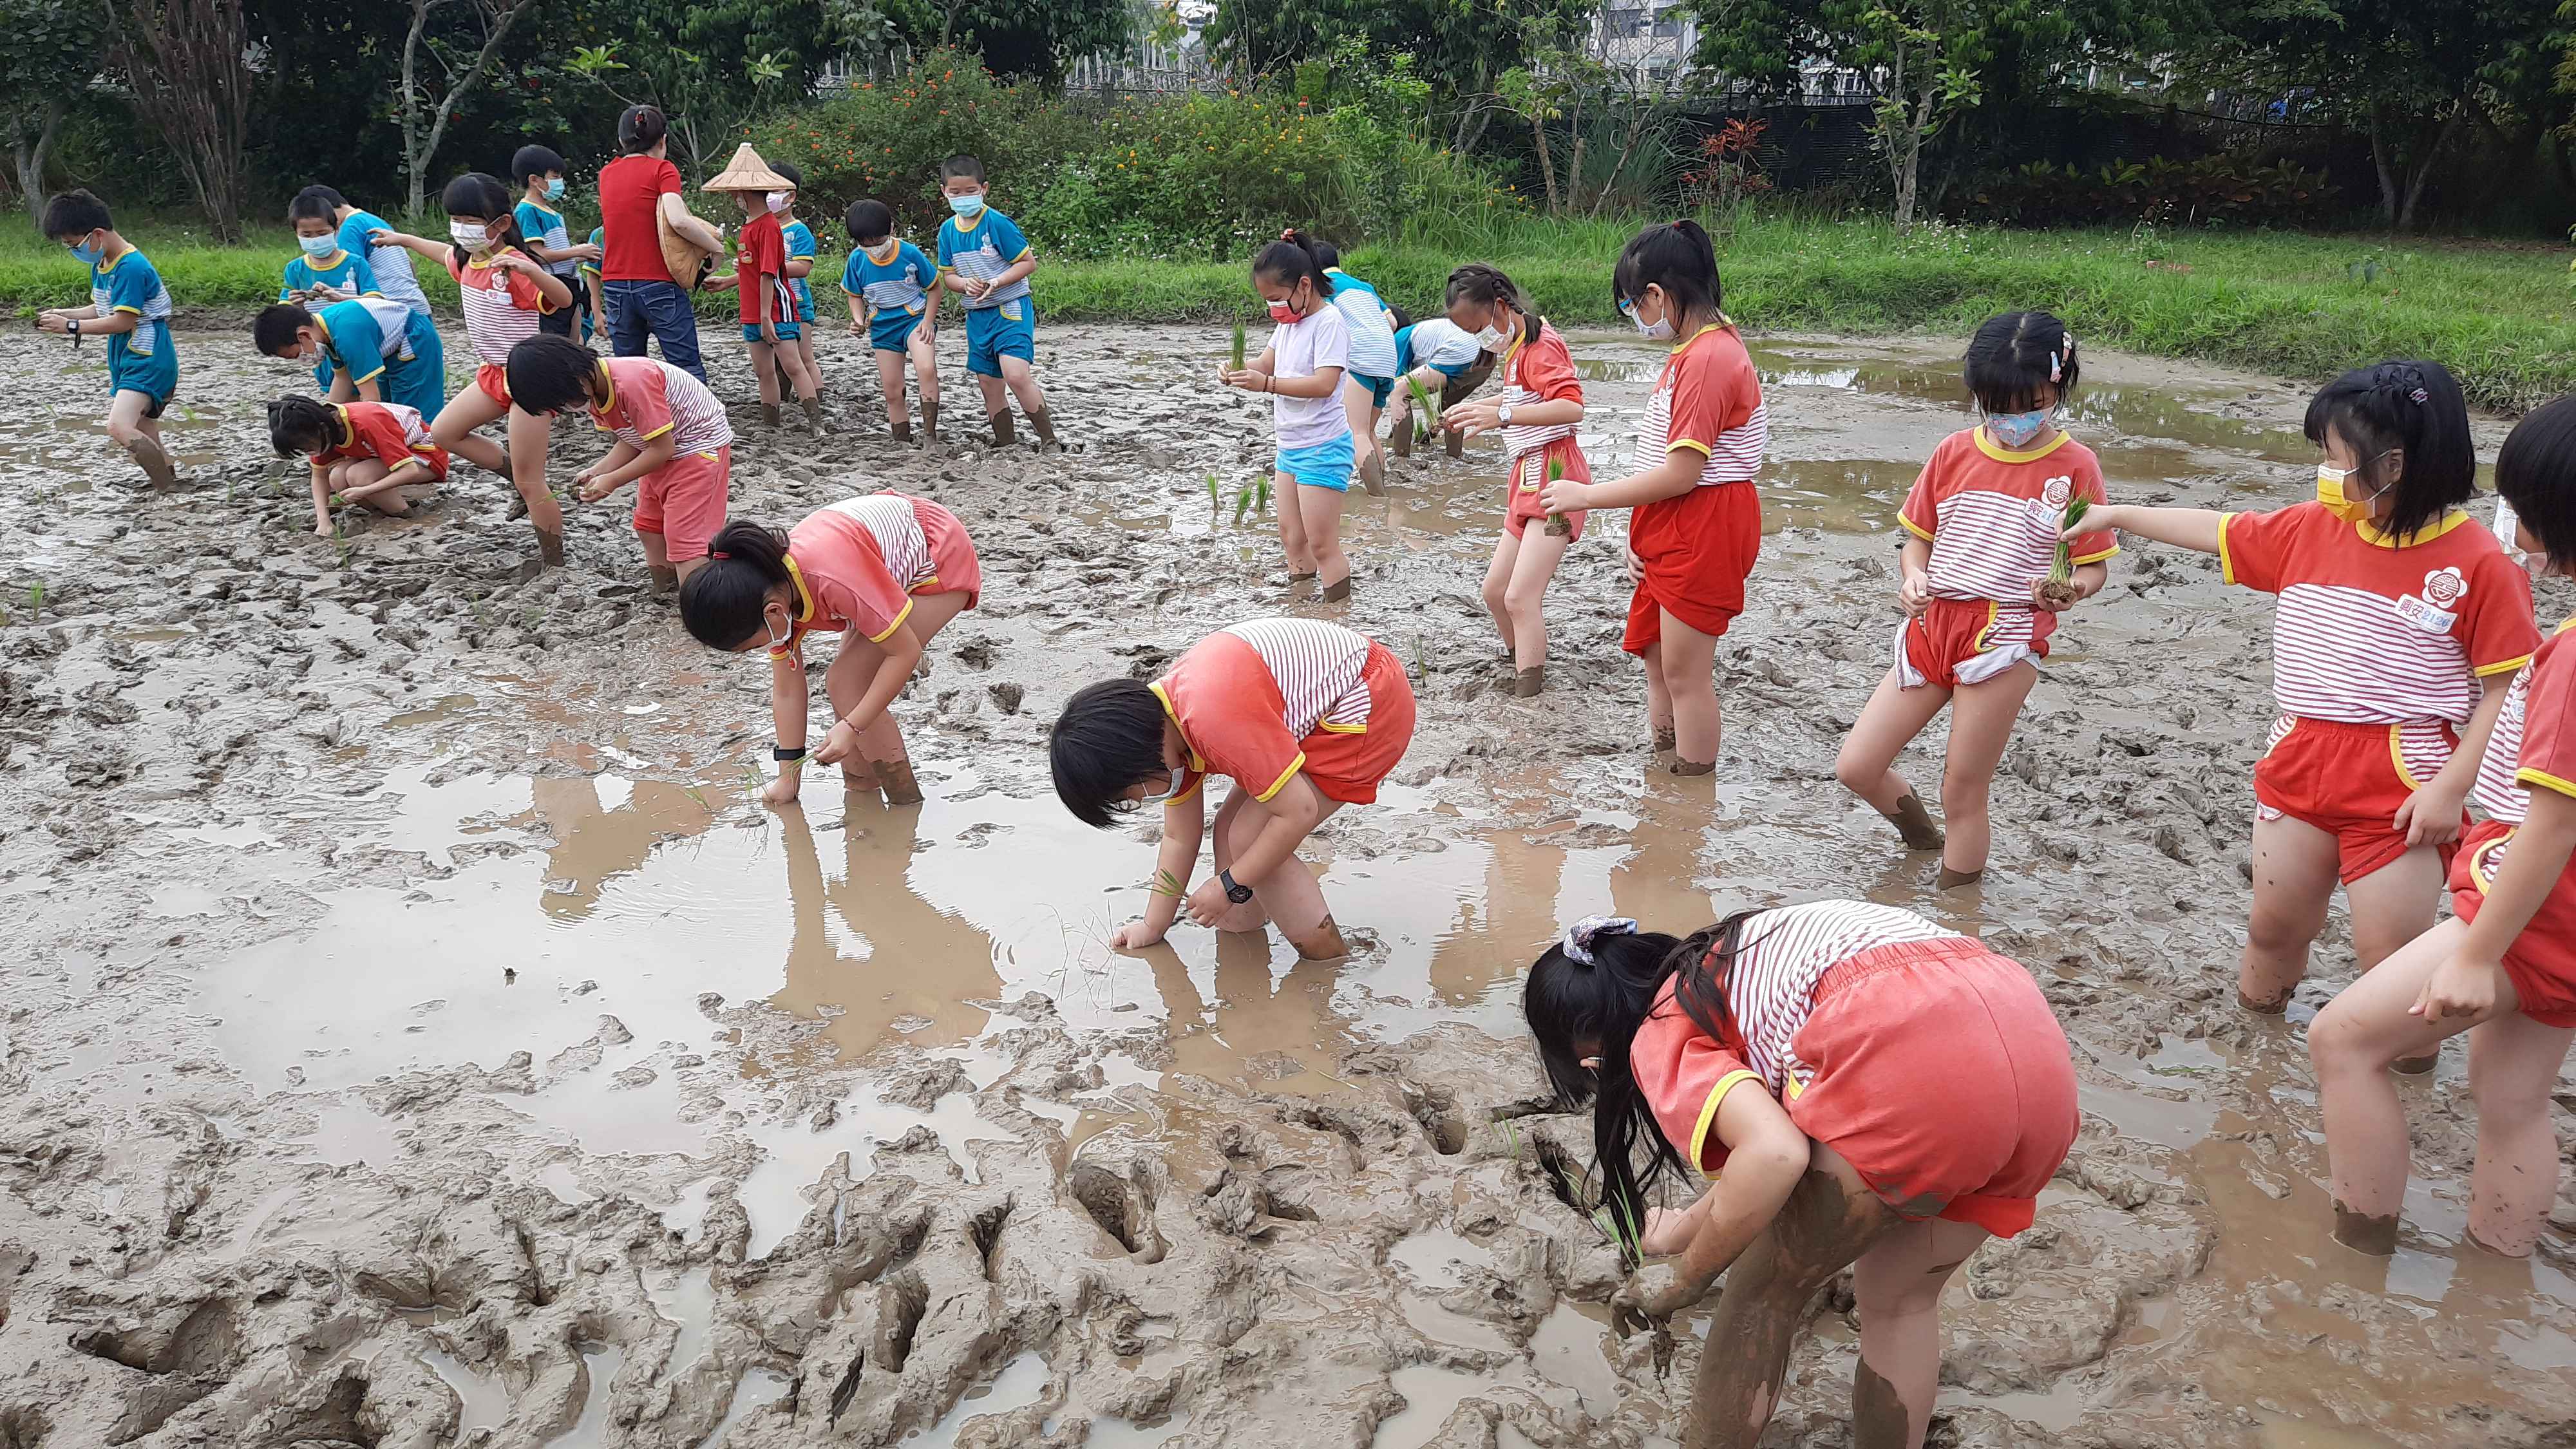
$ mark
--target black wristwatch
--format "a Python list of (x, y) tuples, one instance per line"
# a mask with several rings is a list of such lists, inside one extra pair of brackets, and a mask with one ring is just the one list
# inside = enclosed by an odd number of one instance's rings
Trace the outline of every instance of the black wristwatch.
[(1254, 895), (1253, 887), (1237, 883), (1229, 870), (1219, 872), (1218, 881), (1224, 888), (1229, 901), (1239, 904), (1251, 901)]

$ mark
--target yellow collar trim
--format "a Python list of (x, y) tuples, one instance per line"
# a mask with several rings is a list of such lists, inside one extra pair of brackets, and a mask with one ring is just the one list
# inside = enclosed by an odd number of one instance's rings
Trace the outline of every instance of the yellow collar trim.
[(2362, 540), (2375, 546), (2396, 549), (2415, 546), (2441, 537), (2470, 521), (2470, 517), (2465, 511), (2453, 510), (2437, 523), (2400, 541), (2375, 520), (2365, 519), (2355, 521), (2354, 528)]
[(1706, 325), (1671, 349), (1672, 353), (1677, 355), (1710, 333), (1723, 330), (1732, 324), (1725, 321), (1721, 314), (1721, 320)]
[(605, 400), (596, 406), (594, 410), (599, 417), (604, 418), (614, 411), (616, 404), (614, 380), (606, 361), (602, 360), (596, 364), (599, 376), (607, 394)]
[(2035, 461), (2048, 456), (2069, 441), (2070, 436), (2062, 427), (2050, 442), (2040, 447), (2024, 450), (2007, 449), (1990, 439), (1981, 422), (1971, 430), (1975, 442), (1980, 451), (1990, 458), (2000, 462), (2015, 464)]
[(2560, 623), (2553, 632), (2553, 634), (2562, 634), (2576, 628), (2576, 615), (2572, 615)]
[(1181, 732), (1185, 747), (1188, 751), (1187, 768), (1194, 774), (1205, 775), (1205, 761), (1188, 740), (1186, 733), (1182, 731), (1175, 706), (1161, 681), (1149, 682), (1149, 689), (1157, 698), (1176, 732)]
[(354, 423), (347, 404), (334, 404), (333, 409), (339, 421), (342, 435), (341, 441), (335, 446), (343, 448), (353, 446), (355, 441)]
[(307, 255), (299, 258), (304, 261), (311, 272), (325, 272), (335, 270), (350, 258), (350, 254), (344, 250), (333, 253), (327, 260), (317, 260)]
[(781, 556), (796, 590), (799, 607), (791, 622), (804, 625), (811, 620), (815, 611), (815, 602), (802, 577), (801, 570), (792, 556)]

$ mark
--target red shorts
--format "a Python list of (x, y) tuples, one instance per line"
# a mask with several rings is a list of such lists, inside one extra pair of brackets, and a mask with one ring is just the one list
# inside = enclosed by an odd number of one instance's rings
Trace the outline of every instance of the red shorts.
[(448, 474), (452, 459), (448, 449), (431, 444), (417, 447), (412, 450), (412, 456), (427, 466), (432, 480), (443, 481)]
[[(2566, 872), (2501, 961), (2516, 991), (2520, 1011), (2542, 1025), (2561, 1029), (2576, 1028), (2576, 881)], [(2463, 922), (2474, 922), (2517, 827), (2498, 820), (2476, 824), (2463, 838), (2450, 866), (2449, 881), (2454, 912)]]
[(1966, 938), (1892, 944), (1863, 952), (1829, 969), (1817, 985), (1815, 1009), (1791, 1048), (1814, 1072), (1783, 1104), (1799, 1129), (1843, 1155), (1883, 1200), (1898, 1208), (1940, 1200), (1936, 1216), (2009, 1237), (2031, 1226), (2038, 1196), (2066, 1156), (2078, 1130), (2077, 1094), (2069, 1046), (2037, 983), (2022, 965)]
[(935, 574), (913, 585), (909, 592), (914, 596), (963, 591), (967, 596), (966, 609), (975, 608), (980, 596), (980, 561), (965, 527), (953, 512), (930, 500), (915, 498), (910, 500), (930, 553)]
[[(1540, 501), (1551, 461), (1562, 462), (1561, 478), (1586, 484), (1592, 480), (1589, 468), (1576, 440), (1570, 437), (1549, 443), (1542, 449), (1513, 457), (1506, 470), (1507, 508), (1505, 527), (1515, 539), (1522, 536), (1528, 523), (1549, 516)], [(1587, 512), (1578, 510), (1562, 515), (1572, 522), (1569, 542), (1581, 536)]]
[(1629, 546), (1642, 564), (1643, 577), (1633, 594), (1623, 644), (1625, 652), (1641, 655), (1659, 644), (1663, 611), (1710, 637), (1723, 635), (1744, 606), (1744, 583), (1758, 555), (1761, 538), (1761, 506), (1758, 492), (1750, 482), (1693, 487), (1689, 494), (1632, 509)]
[(637, 533), (663, 535), (668, 559), (675, 564), (705, 557), (711, 540), (724, 526), (728, 504), (730, 445), (713, 452), (678, 454), (661, 469), (638, 480), (633, 526)]
[(1910, 617), (1898, 628), (1896, 662), (1901, 687), (1910, 689), (1927, 685), (1944, 690), (1980, 683), (2004, 674), (2024, 660), (2044, 660), (2057, 617), (2044, 609), (2004, 608), (1989, 600), (1968, 601), (1934, 598), (1921, 617)]
[(474, 385), (488, 397), (505, 408), (512, 406), (512, 399), (507, 386), (506, 371), (502, 365), (483, 363), (478, 366)]
[[(2340, 880), (2348, 885), (2401, 858), (2408, 850), (2404, 834), (2392, 826), (2397, 811), (2420, 785), (2443, 767), (2456, 744), (2458, 736), (2446, 722), (2345, 723), (2284, 716), (2274, 727), (2271, 743), (2257, 765), (2254, 780), (2259, 819), (2293, 817), (2337, 838)], [(2457, 845), (2440, 846), (2446, 867)]]
[(1416, 699), (1403, 665), (1385, 645), (1372, 641), (1361, 676), (1371, 695), (1366, 725), (1355, 729), (1319, 728), (1300, 743), (1307, 757), (1302, 771), (1312, 786), (1328, 799), (1350, 804), (1374, 803), (1379, 786), (1398, 764), (1410, 742), (1416, 723)]

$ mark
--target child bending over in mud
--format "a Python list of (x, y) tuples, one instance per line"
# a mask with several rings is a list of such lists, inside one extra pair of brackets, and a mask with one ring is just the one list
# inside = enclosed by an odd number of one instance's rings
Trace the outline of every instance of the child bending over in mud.
[[(1641, 1272), (1619, 1298), (1657, 1320), (1699, 1303), (1721, 1272), (1727, 1277), (1682, 1433), (1686, 1445), (1751, 1449), (1776, 1407), (1791, 1348), (1817, 1291), (1851, 1267), (1860, 1323), (1852, 1442), (1874, 1449), (1920, 1446), (1936, 1399), (1941, 1360), (1940, 1297), (1949, 1277), (1990, 1237), (2020, 1234), (2078, 1131), (2070, 1049), (2040, 990), (2022, 965), (1894, 906), (1831, 900), (1736, 914), (1681, 941), (1598, 916), (1576, 924), (1531, 967), (1524, 1008), (1545, 1069), (1564, 1103), (1592, 1105), (1601, 1193), (1621, 1222), (1641, 1223), (1639, 1254), (1678, 1261)], [(1646, 1212), (1643, 1189), (1662, 1173), (1711, 1181), (1687, 1210)]]
[(291, 395), (272, 401), (267, 410), (272, 445), (281, 458), (305, 455), (309, 459), (316, 537), (335, 537), (329, 511), (332, 503), (361, 504), (380, 514), (399, 517), (410, 510), (399, 488), (443, 481), (450, 459), (415, 409), (396, 404), (355, 401), (343, 404), (308, 395)]
[[(1544, 595), (1565, 552), (1582, 530), (1584, 514), (1549, 515), (1539, 501), (1543, 485), (1554, 476), (1589, 482), (1592, 475), (1575, 436), (1585, 412), (1582, 390), (1564, 339), (1533, 310), (1509, 277), (1493, 266), (1473, 262), (1454, 270), (1447, 281), (1446, 298), (1451, 322), (1471, 332), (1481, 351), (1499, 358), (1506, 383), (1497, 399), (1465, 402), (1442, 413), (1442, 426), (1460, 435), (1500, 430), (1507, 455), (1505, 524), (1483, 585), (1484, 602), (1514, 660), (1516, 696), (1528, 698), (1542, 691), (1547, 650)], [(1526, 533), (1529, 522), (1546, 519), (1538, 535)]]
[[(1347, 950), (1315, 878), (1295, 854), (1306, 836), (1345, 804), (1370, 804), (1410, 743), (1416, 703), (1403, 666), (1384, 645), (1346, 628), (1319, 620), (1276, 618), (1240, 623), (1201, 639), (1153, 683), (1121, 678), (1087, 686), (1069, 699), (1050, 737), (1052, 774), (1059, 797), (1079, 821), (1102, 829), (1149, 804), (1163, 805), (1163, 833), (1145, 917), (1120, 928), (1110, 943), (1121, 950), (1160, 943), (1183, 910), (1198, 924), (1222, 931), (1258, 931), (1271, 921), (1307, 959), (1342, 956)], [(1205, 824), (1205, 780), (1224, 775), (1233, 785), (1216, 818), (1213, 877), (1190, 889)]]
[(1332, 303), (1333, 284), (1302, 233), (1290, 229), (1255, 256), (1251, 275), (1275, 325), (1267, 346), (1242, 369), (1219, 368), (1219, 380), (1228, 386), (1271, 396), (1274, 415), (1279, 532), (1292, 580), (1319, 579), (1327, 602), (1348, 599), (1351, 567), (1339, 541), (1342, 519), (1355, 464), (1354, 438), (1340, 392), (1350, 353), (1349, 325)]
[(631, 482), (638, 487), (632, 525), (643, 547), (654, 592), (666, 593), (706, 564), (712, 538), (726, 520), (733, 434), (722, 403), (695, 376), (658, 359), (635, 357), (602, 359), (569, 337), (547, 333), (518, 343), (508, 356), (506, 383), (518, 409), (544, 419), (575, 406), (585, 407), (595, 427), (616, 437), (609, 453), (574, 476), (576, 492), (584, 503), (599, 502)]
[[(2078, 383), (2079, 363), (2072, 334), (2049, 312), (2017, 312), (1989, 318), (1966, 351), (1965, 382), (1984, 416), (1979, 426), (1953, 434), (1938, 446), (1898, 512), (1904, 530), (1899, 598), (1907, 616), (1896, 632), (1894, 666), (1873, 694), (1841, 748), (1835, 771), (1839, 781), (1895, 823), (1908, 849), (1945, 852), (1938, 883), (1943, 890), (1979, 880), (1991, 846), (1987, 798), (1995, 770), (2047, 651), (2058, 612), (2099, 592), (2117, 543), (2109, 533), (2090, 528), (2068, 546), (2071, 578), (2053, 578), (2064, 520), (2073, 499), (2099, 505), (2105, 497), (2097, 458), (2058, 427), (2053, 418)], [(1892, 762), (1946, 703), (1953, 710), (1941, 791), (1948, 842)]]
[(808, 690), (801, 649), (809, 632), (845, 634), (825, 681), (836, 719), (812, 758), (819, 764), (841, 764), (849, 788), (882, 789), (889, 804), (913, 805), (922, 799), (891, 705), (918, 666), (929, 641), (957, 614), (974, 607), (980, 592), (980, 565), (970, 537), (952, 512), (928, 500), (882, 491), (820, 508), (784, 534), (746, 520), (729, 521), (713, 540), (708, 563), (680, 586), (680, 614), (690, 634), (709, 647), (736, 654), (767, 645), (772, 665), (778, 777), (764, 789), (763, 800), (774, 805), (796, 800), (806, 749)]
[(1756, 370), (1732, 322), (1721, 310), (1722, 291), (1711, 240), (1695, 222), (1684, 220), (1643, 229), (1625, 248), (1614, 271), (1614, 299), (1644, 337), (1673, 343), (1648, 405), (1630, 477), (1603, 484), (1564, 477), (1542, 485), (1540, 503), (1552, 514), (1607, 507), (1631, 507), (1628, 565), (1635, 584), (1623, 647), (1645, 665), (1653, 746), (1674, 751), (1674, 773), (1699, 776), (1713, 771), (1721, 736), (1713, 673), (1717, 641), (1744, 606), (1744, 584), (1760, 548), (1760, 500), (1753, 486), (1767, 437), (1767, 413)]
[[(2529, 1256), (2556, 1195), (2560, 1163), (2550, 1100), (2576, 1030), (2576, 791), (2576, 622), (2571, 617), (2513, 674), (2476, 778), (2475, 797), (2489, 818), (2469, 831), (2447, 877), (2455, 914), (2404, 945), (2334, 998), (2308, 1031), (2324, 1115), (2338, 1240), (2367, 1253), (2392, 1254), (2410, 1160), (2405, 1111), (2385, 1072), (2392, 1063), (2431, 1058), (2442, 1040), (2466, 1029), (2479, 1127), (2466, 1232), (2489, 1252)], [(2515, 519), (2509, 543), (2561, 578), (2576, 573), (2576, 400), (2560, 399), (2532, 412), (2516, 427), (2497, 457), (2495, 484)]]
[[(2432, 361), (2395, 361), (2349, 372), (2324, 386), (2307, 408), (2306, 436), (2322, 450), (2314, 499), (2264, 514), (2117, 505), (2096, 509), (2075, 528), (2085, 535), (2112, 529), (2219, 556), (2223, 580), (2277, 595), (2273, 685), (2279, 714), (2254, 774), (2253, 903), (2237, 986), (2241, 1005), (2254, 1012), (2280, 1014), (2300, 981), (2338, 879), (2347, 893), (2356, 958), (2365, 972), (2430, 928), (2456, 841), (2466, 824), (2464, 805), (2513, 676), (2538, 647), (2530, 583), (2488, 530), (2458, 508), (2473, 495), (2475, 462), (2464, 400), (2452, 375)], [(2398, 1063), (2407, 1072), (2430, 1071), (2430, 1055)]]
[[(1444, 316), (1412, 321), (1399, 309), (1390, 309), (1399, 371), (1391, 391), (1390, 436), (1397, 457), (1410, 457), (1415, 436), (1411, 413), (1414, 388), (1419, 387), (1441, 412), (1468, 399), (1491, 375), (1496, 358), (1479, 348), (1470, 329), (1461, 327)], [(1464, 433), (1445, 433), (1446, 456), (1462, 457)]]

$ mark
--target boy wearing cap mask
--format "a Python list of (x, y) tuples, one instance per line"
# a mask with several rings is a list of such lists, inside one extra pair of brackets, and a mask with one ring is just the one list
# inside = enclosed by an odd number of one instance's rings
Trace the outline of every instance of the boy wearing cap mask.
[(734, 288), (739, 294), (739, 317), (750, 352), (751, 370), (761, 390), (763, 421), (773, 427), (781, 423), (779, 371), (786, 372), (815, 436), (823, 434), (823, 414), (814, 379), (795, 346), (801, 336), (796, 299), (785, 279), (787, 248), (778, 214), (792, 204), (794, 184), (773, 170), (748, 143), (740, 145), (726, 169), (703, 186), (706, 191), (732, 193), (747, 218), (736, 240), (734, 277), (708, 279), (708, 288)]

